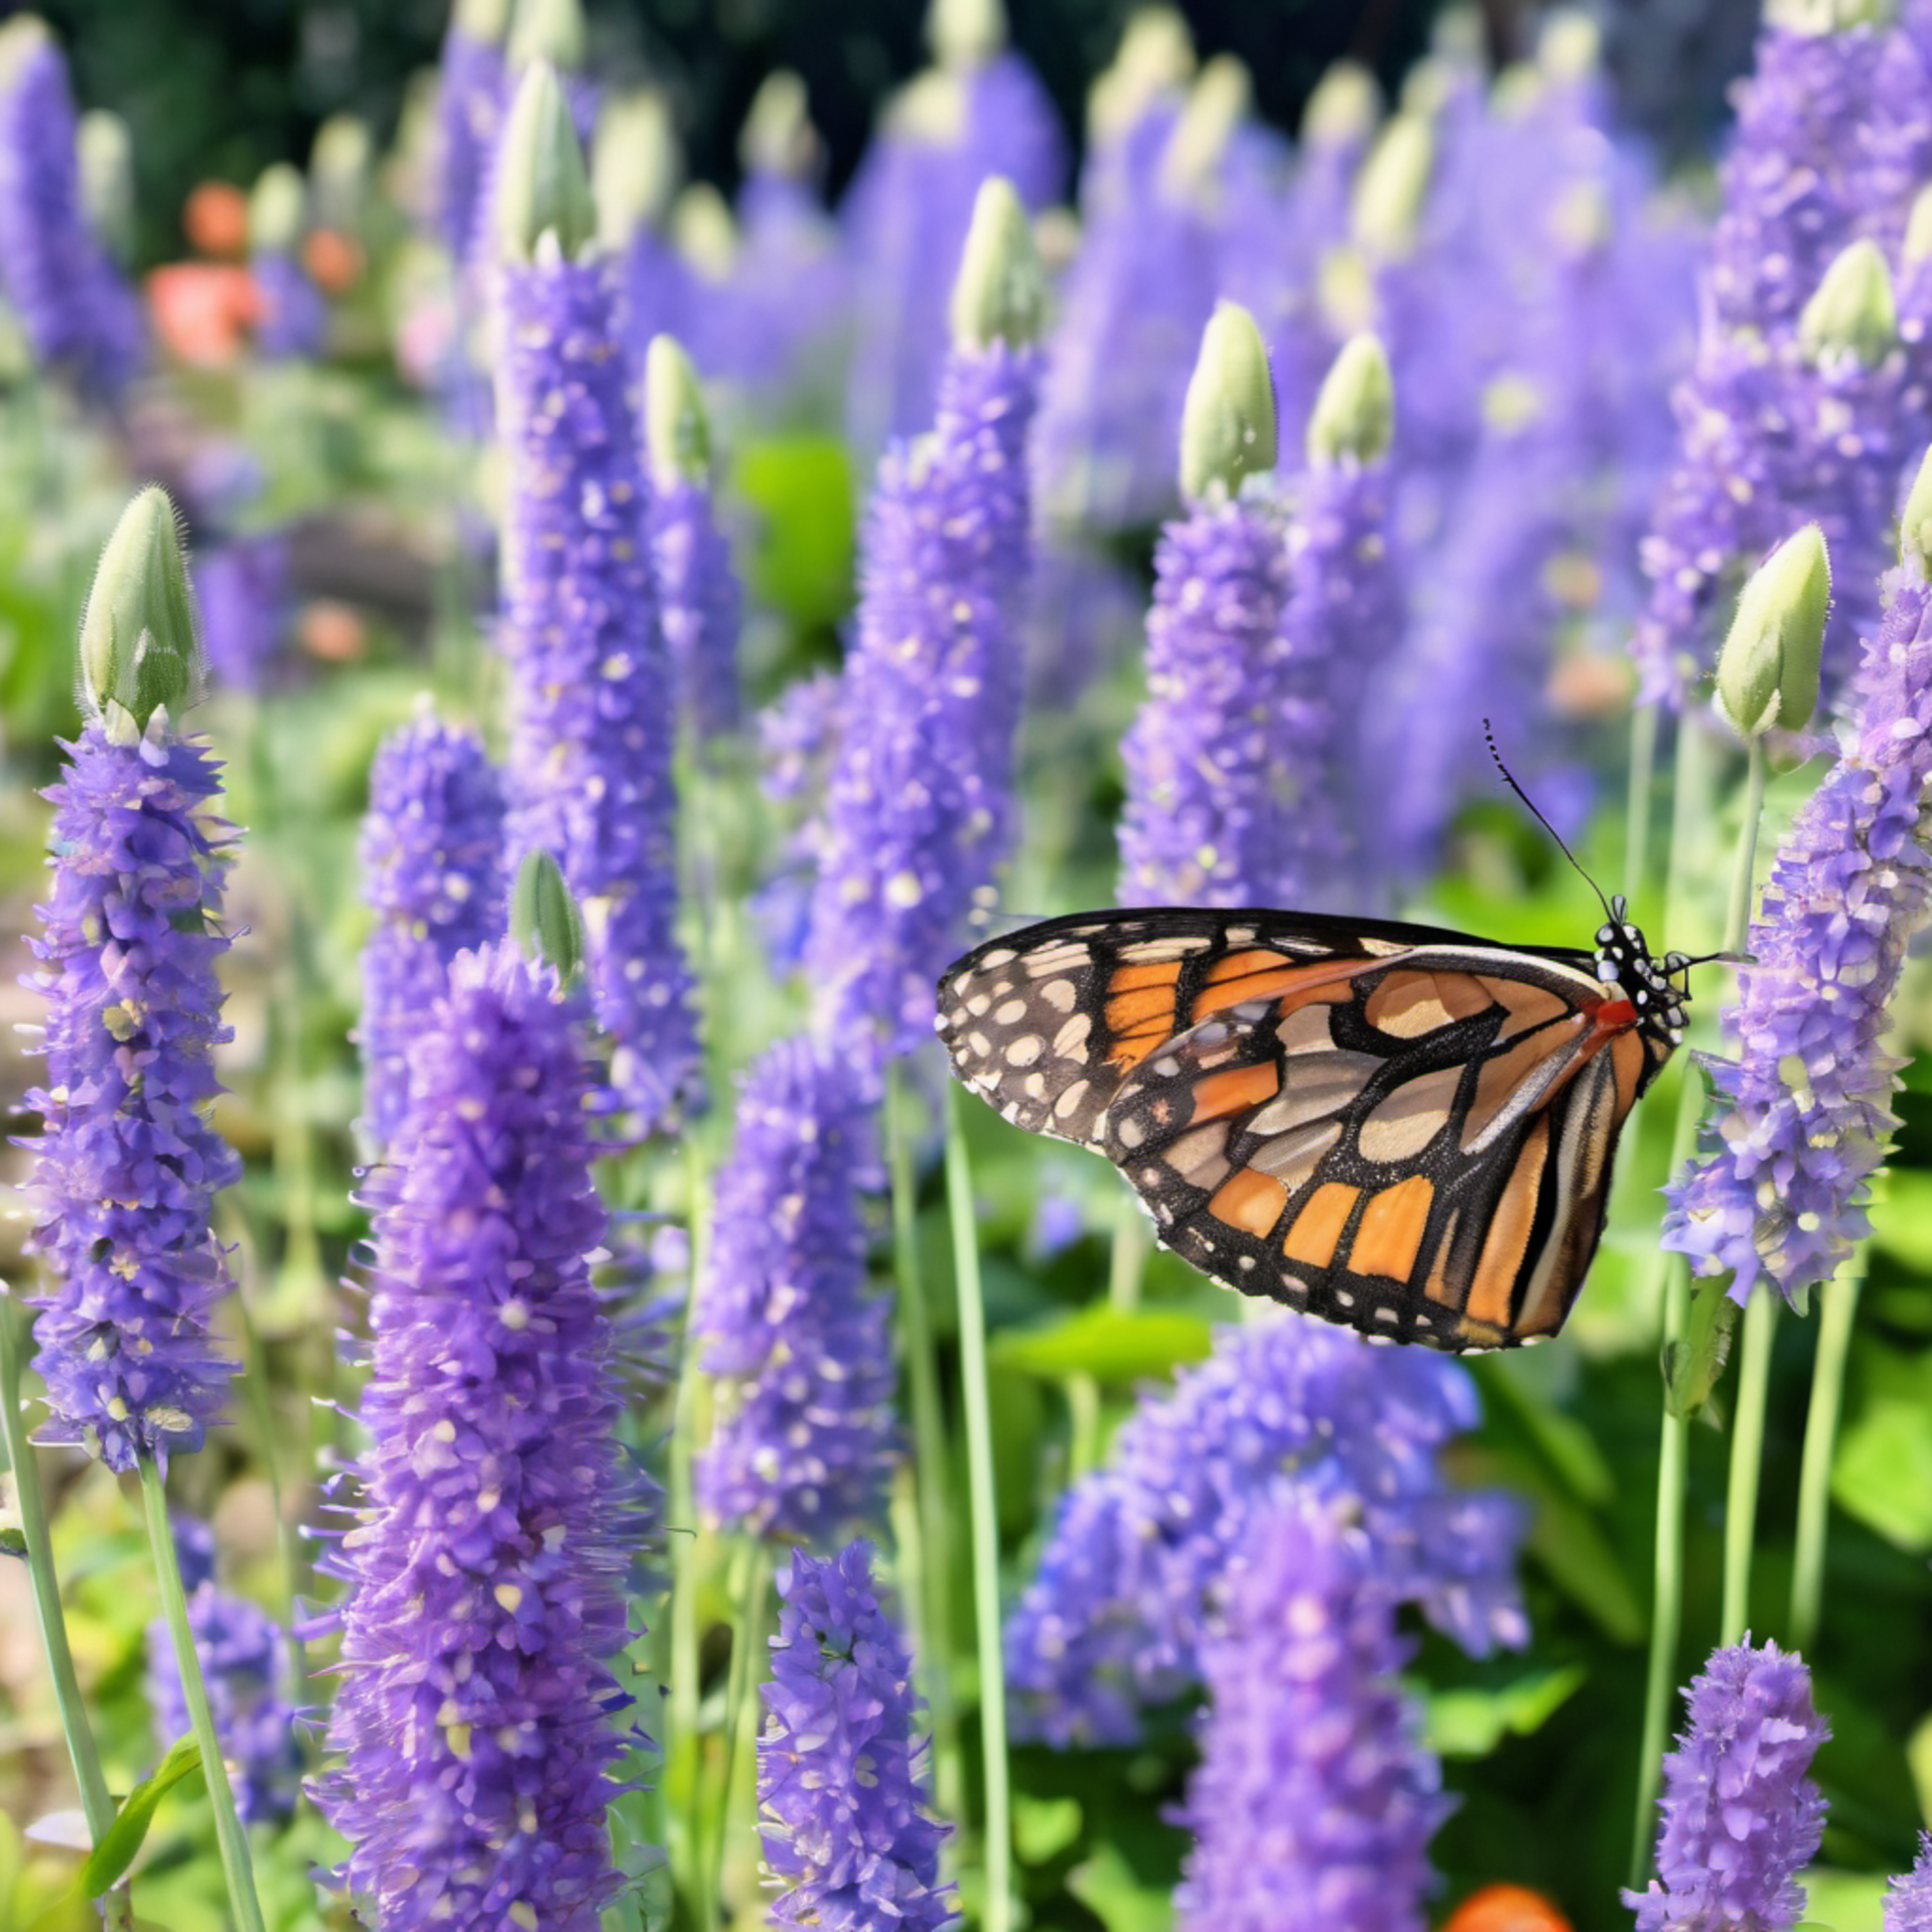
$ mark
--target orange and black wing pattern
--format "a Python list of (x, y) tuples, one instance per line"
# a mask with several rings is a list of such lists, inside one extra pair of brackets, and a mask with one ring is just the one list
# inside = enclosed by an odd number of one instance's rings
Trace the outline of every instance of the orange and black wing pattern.
[(1669, 1052), (1582, 951), (1504, 948), (1436, 928), (1259, 912), (1159, 910), (1055, 919), (979, 947), (941, 981), (939, 1027), (960, 1076), (1018, 1125), (1094, 1147), (1118, 1164), (1142, 1196), (1163, 1242), (1217, 1281), (1378, 1336), (1455, 1351), (1515, 1345), (1556, 1333), (1576, 1297), (1601, 1233), (1615, 1135)]

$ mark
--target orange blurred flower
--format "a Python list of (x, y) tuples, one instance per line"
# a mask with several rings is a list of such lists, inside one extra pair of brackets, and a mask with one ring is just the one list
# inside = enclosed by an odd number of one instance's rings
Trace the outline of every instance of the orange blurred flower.
[(326, 294), (341, 295), (359, 279), (363, 265), (363, 253), (358, 241), (334, 229), (318, 228), (307, 233), (302, 243), (301, 252), (303, 264), (314, 281)]
[(184, 361), (203, 366), (218, 366), (234, 359), (242, 349), (249, 329), (259, 320), (262, 301), (247, 269), (229, 263), (186, 262), (166, 265), (151, 271), (145, 284), (155, 332), (167, 349)]
[(297, 636), (301, 647), (312, 657), (328, 662), (349, 662), (360, 658), (367, 646), (367, 626), (361, 616), (351, 607), (337, 600), (315, 599), (302, 608), (297, 621)]
[(1461, 1901), (1443, 1927), (1443, 1932), (1573, 1932), (1568, 1921), (1551, 1899), (1527, 1887), (1507, 1883), (1485, 1886)]
[(184, 229), (192, 247), (203, 255), (225, 260), (238, 260), (246, 254), (248, 243), (248, 202), (241, 190), (229, 183), (210, 181), (199, 185), (189, 196), (183, 210)]

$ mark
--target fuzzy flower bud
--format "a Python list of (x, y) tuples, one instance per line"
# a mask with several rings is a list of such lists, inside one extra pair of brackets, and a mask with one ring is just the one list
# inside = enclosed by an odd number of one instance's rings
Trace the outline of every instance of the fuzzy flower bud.
[(615, 1335), (587, 1258), (604, 1243), (608, 1218), (592, 1182), (588, 1069), (577, 1036), (578, 1016), (550, 973), (500, 944), (460, 956), (416, 1038), (417, 1078), (392, 1162), (372, 1172), (371, 1372), (360, 1410), (368, 1438), (355, 1524), (326, 1561), (343, 1583), (341, 1686), (329, 1729), (334, 1761), (317, 1796), (350, 1847), (342, 1877), (387, 1932), (489, 1926), (592, 1932), (617, 1891), (605, 1815), (625, 1741), (611, 1720), (628, 1704), (610, 1667), (631, 1638), (623, 1584), (649, 1525), (644, 1494), (619, 1450)]
[(1808, 524), (1783, 541), (1755, 571), (1743, 589), (1717, 667), (1717, 691), (1725, 715), (1741, 736), (1754, 738), (1774, 726), (1797, 731), (1810, 717), (1817, 701), (1824, 635), (1831, 605), (1831, 567), (1823, 535), (1817, 524)]
[(997, 176), (981, 183), (951, 302), (951, 330), (956, 347), (983, 350), (997, 341), (1021, 346), (1038, 339), (1045, 299), (1045, 287), (1028, 215), (1010, 182)]
[(939, 1881), (938, 1852), (947, 1830), (930, 1817), (915, 1723), (921, 1706), (910, 1685), (910, 1660), (903, 1640), (881, 1605), (872, 1574), (873, 1546), (861, 1539), (824, 1562), (796, 1550), (779, 1582), (779, 1630), (772, 1640), (771, 1680), (761, 1688), (768, 1715), (758, 1744), (758, 1786), (767, 1868), (784, 1888), (768, 1910), (774, 1925), (850, 1932), (889, 1925), (897, 1932), (934, 1932), (957, 1923), (955, 1893)]
[(882, 1183), (861, 1069), (848, 1058), (790, 1038), (771, 1047), (747, 1075), (737, 1111), (737, 1144), (718, 1180), (709, 1272), (697, 1304), (697, 1325), (706, 1342), (704, 1366), (718, 1381), (719, 1411), (712, 1442), (698, 1459), (698, 1494), (706, 1511), (729, 1528), (819, 1544), (841, 1532), (883, 1524), (887, 1478), (895, 1446), (890, 1306), (868, 1285), (865, 1195)]
[(534, 66), (544, 63), (561, 74), (579, 74), (585, 68), (589, 34), (581, 0), (515, 0), (508, 37), (507, 56), (511, 75), (520, 75)]
[(1864, 367), (1874, 367), (1898, 341), (1898, 322), (1890, 272), (1880, 248), (1867, 238), (1852, 242), (1835, 258), (1798, 318), (1798, 341), (1813, 363), (1824, 364), (1848, 358)]
[(299, 247), (307, 224), (307, 190), (302, 174), (290, 163), (271, 164), (259, 177), (248, 202), (248, 239), (251, 250), (292, 253)]
[(1428, 118), (1407, 109), (1391, 118), (1365, 161), (1355, 185), (1350, 218), (1354, 240), (1378, 261), (1400, 260), (1412, 249), (1435, 164), (1436, 136)]
[(690, 357), (675, 338), (659, 333), (649, 344), (645, 367), (645, 424), (652, 484), (658, 490), (673, 488), (680, 483), (711, 483), (710, 435), (701, 383)]
[(117, 265), (125, 268), (132, 257), (134, 242), (134, 197), (132, 139), (124, 118), (108, 109), (90, 109), (80, 115), (76, 133), (80, 197), (91, 230)]
[(1761, 1932), (1791, 1932), (1803, 1912), (1804, 1894), (1798, 1875), (1819, 1849), (1825, 1805), (1808, 1772), (1814, 1753), (1830, 1732), (1813, 1708), (1809, 1672), (1801, 1659), (1768, 1643), (1756, 1649), (1746, 1642), (1716, 1651), (1688, 1691), (1689, 1725), (1665, 1758), (1656, 1877), (1645, 1891), (1622, 1894), (1636, 1914), (1636, 1932), (1725, 1932), (1747, 1925)]
[(1332, 1500), (1283, 1482), (1253, 1523), (1246, 1549), (1227, 1579), (1218, 1618), (1202, 1646), (1201, 1662), (1210, 1702), (1199, 1727), (1201, 1762), (1189, 1782), (1181, 1819), (1195, 1835), (1174, 1903), (1178, 1932), (1275, 1932), (1282, 1927), (1346, 1926), (1350, 1932), (1423, 1932), (1430, 1878), (1428, 1840), (1453, 1805), (1440, 1791), (1440, 1766), (1419, 1741), (1418, 1716), (1395, 1684), (1411, 1646), (1399, 1638), (1369, 1538), (1338, 1523)]
[(1376, 336), (1361, 333), (1344, 344), (1317, 394), (1307, 432), (1307, 455), (1311, 467), (1373, 463), (1385, 455), (1393, 438), (1395, 398), (1387, 354)]
[(133, 497), (105, 546), (82, 617), (79, 641), (80, 697), (86, 711), (116, 742), (134, 742), (144, 733), (158, 708), (178, 717), (198, 681), (199, 651), (193, 607), (174, 505), (163, 488), (152, 484)]
[(1186, 395), (1181, 425), (1179, 482), (1183, 498), (1191, 504), (1235, 497), (1246, 476), (1273, 471), (1277, 458), (1277, 434), (1274, 398), (1266, 349), (1252, 316), (1237, 304), (1221, 302), (1208, 323)]
[(1899, 538), (1902, 562), (1916, 567), (1922, 575), (1932, 577), (1932, 450), (1928, 450), (1926, 457), (1922, 460), (1900, 514)]
[(526, 853), (517, 871), (510, 897), (508, 930), (515, 945), (532, 964), (549, 965), (563, 985), (568, 985), (581, 968), (586, 947), (583, 915), (554, 858), (544, 851)]
[(524, 264), (536, 260), (543, 237), (549, 234), (565, 259), (576, 260), (596, 238), (598, 227), (597, 210), (569, 102), (553, 66), (540, 60), (525, 69), (509, 112), (496, 162), (495, 215), (501, 259)]
[(1353, 147), (1362, 143), (1373, 133), (1381, 106), (1380, 92), (1373, 71), (1356, 62), (1343, 60), (1330, 64), (1309, 97), (1301, 129), (1303, 142), (1318, 148)]
[(504, 914), (502, 842), (504, 809), (500, 780), (477, 735), (425, 715), (389, 734), (375, 755), (359, 851), (364, 895), (376, 918), (362, 957), (363, 1007), (357, 1030), (364, 1072), (363, 1127), (377, 1150), (389, 1149), (402, 1122), (420, 1031), (446, 985), (448, 967), (457, 954), (501, 936)]
[[(214, 962), (230, 942), (218, 926), (226, 829), (207, 813), (219, 785), (207, 750), (176, 738), (157, 720), (147, 734), (115, 733), (101, 720), (87, 725), (53, 790), (53, 879), (30, 986), (51, 1002), (44, 1035), (45, 1085), (27, 1098), (43, 1119), (31, 1185), (36, 1224), (30, 1241), (52, 1279), (38, 1306), (39, 1367), (48, 1389), (50, 1440), (83, 1443), (118, 1472), (201, 1445), (234, 1369), (212, 1346), (212, 1311), (228, 1287), (224, 1253), (209, 1226), (213, 1196), (237, 1176), (240, 1164), (206, 1119), (217, 1091), (211, 1053), (226, 1037)], [(153, 489), (135, 500), (110, 543), (87, 615), (97, 636), (120, 640), (96, 652), (117, 684), (139, 639), (161, 635), (148, 657), (162, 663), (186, 638), (186, 580), (165, 495)]]
[(327, 306), (302, 261), (299, 250), (308, 224), (307, 188), (302, 174), (290, 163), (278, 163), (263, 172), (249, 201), (250, 269), (260, 300), (261, 310), (255, 343), (263, 354), (276, 359), (317, 354), (327, 330)]

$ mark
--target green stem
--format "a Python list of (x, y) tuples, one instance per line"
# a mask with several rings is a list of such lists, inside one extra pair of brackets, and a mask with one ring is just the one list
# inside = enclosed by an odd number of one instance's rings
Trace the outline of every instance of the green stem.
[(1069, 1411), (1070, 1429), (1068, 1479), (1075, 1482), (1096, 1467), (1100, 1459), (1101, 1416), (1101, 1396), (1098, 1381), (1089, 1371), (1075, 1370), (1066, 1375), (1062, 1384)]
[[(114, 1820), (116, 1807), (104, 1777), (69, 1643), (44, 1495), (40, 1485), (38, 1461), (27, 1433), (22, 1402), (22, 1372), (33, 1351), (31, 1314), (10, 1292), (0, 1292), (0, 1421), (20, 1516), (36, 1612), (62, 1725), (90, 1837), (97, 1846)], [(132, 1924), (126, 1891), (118, 1889), (103, 1902), (111, 1927)]]
[(1635, 905), (1646, 881), (1656, 754), (1659, 732), (1661, 704), (1655, 701), (1637, 705), (1632, 712), (1623, 877), (1625, 897)]
[(210, 1803), (230, 1904), (240, 1932), (265, 1932), (264, 1919), (255, 1890), (249, 1842), (237, 1814), (227, 1770), (213, 1723), (191, 1626), (160, 1467), (152, 1454), (139, 1456), (140, 1479), (163, 1610), (171, 1634), (194, 1734), (201, 1750), (205, 1783)]
[(1742, 1318), (1742, 1336), (1726, 1494), (1720, 1644), (1730, 1647), (1742, 1640), (1749, 1622), (1749, 1589), (1762, 1458), (1769, 1372), (1780, 1295), (1766, 1284), (1754, 1288)]
[(951, 1506), (950, 1456), (940, 1396), (937, 1357), (919, 1255), (916, 1225), (916, 1181), (904, 1068), (896, 1061), (889, 1071), (886, 1101), (896, 1277), (914, 1437), (918, 1547), (915, 1563), (921, 1611), (921, 1679), (932, 1726), (935, 1799), (942, 1816), (959, 1816), (964, 1795), (957, 1710), (951, 1683), (953, 1632), (950, 1609)]
[(983, 1823), (984, 1932), (1009, 1932), (1011, 1922), (1012, 1859), (1006, 1708), (1000, 1603), (998, 1526), (986, 1352), (986, 1328), (970, 1164), (955, 1085), (946, 1087), (946, 1173), (958, 1295), (962, 1393), (966, 1428), (985, 1812)]
[(1727, 905), (1725, 944), (1726, 950), (1741, 951), (1747, 939), (1757, 842), (1766, 786), (1766, 760), (1761, 740), (1753, 738), (1746, 741), (1747, 775), (1744, 814), (1740, 829)]
[(1138, 1307), (1151, 1245), (1151, 1236), (1147, 1219), (1136, 1198), (1126, 1190), (1121, 1190), (1110, 1258), (1108, 1293), (1110, 1307), (1129, 1312)]
[(1821, 1287), (1814, 1367), (1802, 1451), (1789, 1633), (1793, 1647), (1808, 1653), (1819, 1626), (1830, 1508), (1830, 1483), (1849, 1349), (1866, 1259), (1863, 1247), (1838, 1276)]
[(723, 1724), (722, 1761), (714, 1812), (714, 1835), (708, 1866), (709, 1895), (704, 1925), (715, 1926), (725, 1923), (723, 1906), (725, 1869), (730, 1844), (730, 1828), (739, 1750), (747, 1721), (755, 1660), (763, 1649), (765, 1608), (770, 1573), (769, 1553), (762, 1543), (753, 1539), (742, 1546), (732, 1565), (731, 1594), (736, 1613)]

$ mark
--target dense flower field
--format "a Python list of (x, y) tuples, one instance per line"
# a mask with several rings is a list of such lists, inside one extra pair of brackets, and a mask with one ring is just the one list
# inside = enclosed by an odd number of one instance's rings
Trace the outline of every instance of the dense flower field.
[(1932, 984), (1911, 952), (1932, 883), (1932, 1), (1771, 0), (1714, 169), (1670, 175), (1621, 122), (1588, 18), (1559, 11), (1500, 72), (1456, 9), (1389, 102), (1365, 69), (1331, 70), (1291, 140), (1166, 9), (1132, 15), (1075, 149), (991, 0), (934, 0), (930, 67), (897, 93), (835, 210), (800, 82), (774, 72), (745, 122), (737, 202), (683, 179), (673, 101), (608, 84), (574, 0), (457, 0), (439, 69), (392, 131), (332, 119), (306, 159), (192, 200), (189, 258), (137, 273), (126, 256), (142, 157), (30, 15), (0, 29), (0, 934), (16, 935), (0, 1346), (0, 1930), (574, 1932), (771, 1925), (1107, 1932), (1924, 1932), (1932, 1891)]

